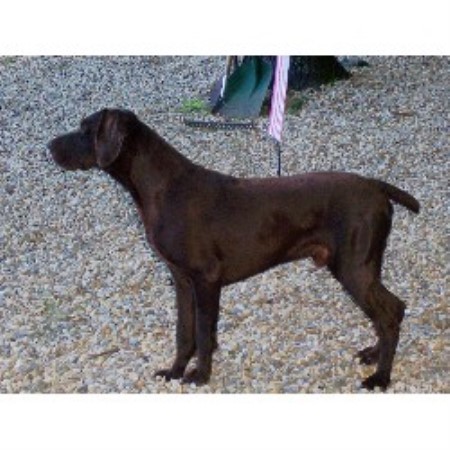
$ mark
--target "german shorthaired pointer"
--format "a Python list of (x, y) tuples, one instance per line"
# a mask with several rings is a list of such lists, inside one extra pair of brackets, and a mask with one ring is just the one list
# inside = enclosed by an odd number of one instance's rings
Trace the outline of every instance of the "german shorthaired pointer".
[[(286, 262), (309, 257), (320, 267), (325, 265), (373, 323), (378, 337), (376, 344), (359, 352), (360, 361), (365, 364), (376, 364), (376, 371), (362, 382), (363, 387), (373, 390), (376, 385), (385, 390), (389, 383), (393, 361), (399, 337), (400, 324), (404, 316), (405, 304), (383, 285), (380, 278), (384, 251), (391, 226), (393, 209), (391, 202), (396, 202), (417, 213), (419, 209), (419, 202), (408, 193), (385, 182), (348, 173), (336, 172), (309, 173), (281, 178), (237, 178), (206, 169), (190, 162), (154, 131), (145, 125), (130, 110), (104, 109), (82, 120), (78, 130), (55, 138), (48, 145), (57, 164), (68, 170), (99, 168), (110, 174), (131, 193), (145, 226), (148, 242), (170, 269), (175, 283), (177, 311), (176, 356), (171, 367), (156, 373), (167, 380), (176, 379), (199, 385), (209, 382), (212, 366), (212, 355), (217, 346), (216, 336), (221, 288)], [(196, 367), (185, 374), (185, 368), (196, 351), (198, 359)]]

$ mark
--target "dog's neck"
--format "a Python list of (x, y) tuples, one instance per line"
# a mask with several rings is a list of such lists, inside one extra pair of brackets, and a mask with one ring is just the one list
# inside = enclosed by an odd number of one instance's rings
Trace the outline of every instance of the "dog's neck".
[(124, 149), (114, 163), (105, 170), (128, 190), (141, 210), (144, 204), (143, 198), (156, 195), (163, 190), (167, 189), (168, 185), (175, 182), (181, 177), (186, 176), (199, 168), (176, 150), (160, 136), (148, 127), (141, 123), (124, 142)]

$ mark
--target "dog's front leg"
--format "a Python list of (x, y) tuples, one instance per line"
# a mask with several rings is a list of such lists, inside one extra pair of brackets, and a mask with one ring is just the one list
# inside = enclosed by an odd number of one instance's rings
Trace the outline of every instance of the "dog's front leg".
[(188, 383), (194, 383), (198, 386), (208, 382), (211, 374), (213, 352), (217, 346), (216, 335), (216, 331), (219, 311), (220, 289), (220, 284), (207, 282), (202, 280), (194, 280), (194, 291), (196, 319), (196, 337), (197, 355), (198, 359), (196, 368), (187, 373), (183, 378), (183, 382)]
[(189, 278), (180, 273), (176, 270), (172, 269), (172, 273), (175, 285), (176, 293), (177, 318), (176, 337), (176, 356), (171, 368), (158, 371), (154, 376), (159, 376), (164, 377), (166, 381), (182, 378), (186, 367), (194, 353), (196, 348), (195, 341), (195, 314), (194, 291), (193, 285)]

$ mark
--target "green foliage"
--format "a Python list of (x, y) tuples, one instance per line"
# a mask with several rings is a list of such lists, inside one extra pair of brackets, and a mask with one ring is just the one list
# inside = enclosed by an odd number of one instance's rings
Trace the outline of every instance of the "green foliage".
[(15, 56), (0, 56), (0, 65), (6, 66), (13, 63), (17, 60), (17, 57)]
[(201, 113), (208, 112), (208, 108), (206, 103), (205, 102), (205, 101), (199, 98), (194, 98), (192, 99), (188, 99), (184, 100), (180, 108), (181, 112), (186, 113), (196, 113), (194, 112)]
[(297, 113), (303, 108), (307, 101), (307, 97), (298, 92), (292, 92), (292, 94), (287, 96), (287, 103), (286, 108), (288, 113), (292, 114), (296, 114)]

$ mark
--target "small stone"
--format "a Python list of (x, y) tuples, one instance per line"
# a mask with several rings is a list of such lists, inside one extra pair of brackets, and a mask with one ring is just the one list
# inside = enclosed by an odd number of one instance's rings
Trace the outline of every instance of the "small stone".
[(89, 392), (89, 388), (87, 384), (82, 384), (81, 386), (77, 388), (77, 392), (80, 393), (87, 393)]
[(7, 194), (11, 195), (14, 194), (15, 190), (16, 190), (16, 186), (10, 183), (7, 183), (5, 186), (5, 190)]

